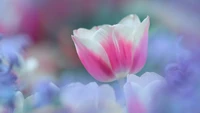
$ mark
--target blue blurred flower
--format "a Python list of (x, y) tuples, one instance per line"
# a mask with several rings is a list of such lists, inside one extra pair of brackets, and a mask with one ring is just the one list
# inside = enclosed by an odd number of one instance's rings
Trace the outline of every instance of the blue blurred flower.
[(57, 98), (58, 98), (59, 93), (60, 89), (55, 85), (52, 83), (48, 81), (44, 81), (40, 82), (37, 86), (36, 84), (35, 91), (37, 93), (37, 97), (35, 101), (36, 101), (36, 107), (39, 107), (50, 104), (55, 103)]
[(3, 39), (1, 35), (0, 46), (0, 104), (2, 104), (8, 106), (11, 110), (13, 106), (13, 99), (15, 92), (17, 89), (17, 85), (16, 83), (17, 77), (13, 70), (14, 65), (15, 66), (19, 66), (19, 61), (20, 53), (21, 53), (23, 48), (22, 47), (26, 44), (22, 41), (25, 41), (25, 37), (21, 36), (15, 36), (8, 38), (10, 37), (3, 37)]
[(19, 64), (18, 60), (21, 55), (24, 51), (25, 49), (30, 43), (29, 37), (26, 35), (16, 35), (14, 36), (1, 36), (0, 47), (0, 55), (5, 58), (12, 64), (18, 65)]

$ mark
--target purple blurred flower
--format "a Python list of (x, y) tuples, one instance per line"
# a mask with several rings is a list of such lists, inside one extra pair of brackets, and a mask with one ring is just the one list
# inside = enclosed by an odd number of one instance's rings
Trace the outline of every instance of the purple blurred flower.
[(24, 52), (26, 46), (27, 47), (30, 43), (30, 41), (28, 36), (26, 35), (14, 35), (16, 36), (11, 36), (3, 37), (2, 35), (2, 38), (0, 42), (0, 46), (1, 56), (5, 57), (8, 61), (10, 61), (11, 64), (16, 64), (20, 63), (18, 61), (20, 55)]
[(19, 58), (22, 48), (25, 43), (22, 41), (25, 41), (25, 39), (22, 39), (22, 36), (14, 36), (11, 38), (7, 37), (3, 37), (3, 40), (2, 37), (1, 35), (0, 46), (0, 104), (2, 104), (8, 106), (11, 110), (13, 106), (13, 99), (12, 101), (15, 92), (17, 89), (16, 83), (17, 77), (14, 72), (13, 69), (14, 66), (19, 66)]
[[(178, 46), (177, 51), (179, 52), (176, 55), (176, 60), (172, 63), (168, 64), (165, 69), (165, 75), (167, 82), (168, 80), (168, 85), (169, 89), (175, 91), (177, 93), (176, 91), (181, 91), (180, 94), (183, 94), (187, 92), (189, 93), (191, 88), (196, 85), (197, 81), (195, 80), (197, 77), (196, 70), (197, 72), (197, 66), (193, 59), (193, 53), (183, 48), (179, 45)], [(186, 92), (183, 92), (184, 91)]]
[(183, 48), (179, 47), (178, 52), (178, 54), (176, 54), (176, 61), (167, 65), (165, 71), (165, 75), (167, 82), (167, 83), (166, 87), (159, 92), (155, 97), (156, 102), (155, 100), (154, 106), (155, 105), (152, 109), (152, 113), (199, 113), (200, 111), (199, 107), (198, 106), (200, 103), (200, 92), (199, 87), (200, 83), (200, 79), (199, 75), (200, 71), (199, 72), (200, 63), (195, 60), (194, 53), (191, 51), (184, 50)]
[(36, 107), (39, 107), (50, 104), (55, 102), (58, 97), (60, 89), (55, 85), (52, 83), (48, 81), (44, 81), (40, 82), (37, 86), (36, 84), (35, 92), (37, 93), (37, 97), (35, 101), (36, 101)]

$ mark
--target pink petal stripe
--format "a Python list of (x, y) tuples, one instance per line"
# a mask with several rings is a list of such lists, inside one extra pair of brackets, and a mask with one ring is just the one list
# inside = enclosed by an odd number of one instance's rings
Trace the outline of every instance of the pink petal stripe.
[(126, 40), (124, 39), (127, 38), (119, 35), (121, 34), (116, 34), (116, 37), (120, 37), (118, 39), (118, 46), (119, 50), (118, 55), (120, 63), (120, 67), (122, 71), (129, 71), (130, 68), (132, 64), (133, 51), (133, 47), (134, 45), (130, 42), (129, 42)]
[(77, 39), (73, 37), (73, 39), (75, 43), (78, 55), (82, 63), (88, 72), (96, 79), (103, 82), (107, 82), (111, 81), (115, 79), (115, 77), (110, 67), (104, 62), (102, 58), (101, 58), (97, 55), (96, 55), (85, 47), (82, 43), (80, 43)]
[(108, 56), (109, 60), (110, 61), (113, 72), (115, 72), (115, 74), (119, 72), (127, 71), (131, 65), (132, 64), (131, 62), (133, 54), (132, 52), (133, 50), (132, 51), (133, 45), (131, 43), (124, 39), (126, 38), (124, 37), (119, 34), (114, 34), (117, 36), (115, 37), (109, 36), (108, 40), (105, 41), (107, 42), (101, 42), (101, 44), (104, 48)]
[(116, 46), (115, 42), (113, 41), (112, 36), (109, 36), (108, 40), (102, 41), (101, 44), (105, 50), (107, 54), (112, 68), (113, 72), (120, 71), (119, 69), (121, 68), (119, 68), (120, 62), (119, 60), (121, 59), (118, 59), (119, 54), (118, 49)]
[(136, 97), (132, 97), (131, 99), (130, 97), (130, 101), (129, 99), (127, 105), (129, 106), (127, 106), (129, 113), (146, 113), (145, 107), (144, 106)]
[(130, 85), (132, 84), (129, 82), (127, 82), (124, 87), (124, 92), (125, 94), (127, 107), (128, 113), (146, 113), (146, 109), (144, 105), (140, 99), (139, 96), (139, 94), (138, 94), (140, 90), (140, 86), (135, 85), (137, 86)]
[(130, 73), (136, 73), (142, 69), (145, 64), (147, 56), (148, 39), (148, 28), (146, 28), (145, 32), (139, 44), (139, 45), (135, 50), (133, 59), (131, 68)]

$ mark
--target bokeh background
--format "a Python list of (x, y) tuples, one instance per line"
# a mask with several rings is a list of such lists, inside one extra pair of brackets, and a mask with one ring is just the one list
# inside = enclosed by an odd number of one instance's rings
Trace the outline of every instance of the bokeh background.
[(51, 81), (60, 86), (77, 81), (84, 83), (95, 81), (86, 71), (78, 58), (71, 36), (74, 29), (82, 28), (86, 28), (90, 29), (94, 26), (105, 24), (116, 24), (124, 17), (130, 14), (136, 14), (140, 17), (141, 21), (148, 15), (150, 16), (150, 22), (151, 22), (149, 34), (149, 39), (148, 58), (145, 67), (137, 75), (139, 76), (147, 71), (152, 71), (162, 75), (167, 64), (174, 61), (176, 57), (175, 56), (179, 53), (180, 49), (185, 48), (192, 51), (198, 48), (200, 41), (199, 39), (200, 35), (199, 29), (200, 29), (200, 0), (0, 0), (0, 32), (4, 37), (12, 39), (20, 37), (24, 37), (26, 40), (30, 40), (31, 42), (27, 48), (25, 54), (23, 54), (25, 66), (25, 70), (22, 75), (20, 75), (19, 83), (24, 91), (27, 95), (32, 92), (32, 88), (37, 86), (42, 81)]

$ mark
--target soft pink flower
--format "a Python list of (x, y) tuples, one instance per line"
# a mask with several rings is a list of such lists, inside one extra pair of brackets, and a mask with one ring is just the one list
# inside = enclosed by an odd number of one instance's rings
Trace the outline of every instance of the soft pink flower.
[(96, 79), (100, 81), (107, 82), (115, 80), (124, 77), (128, 74), (132, 73), (136, 73), (141, 70), (144, 65), (146, 61), (148, 41), (148, 31), (150, 22), (148, 17), (141, 22), (140, 21), (137, 15), (130, 15), (122, 19), (117, 25), (105, 25), (94, 27), (90, 30), (82, 28), (77, 29), (79, 30), (74, 30), (74, 34), (72, 37), (74, 41), (78, 55), (80, 59), (84, 66), (91, 75)]
[(19, 23), (21, 19), (21, 12), (19, 11), (18, 4), (22, 3), (21, 2), (20, 0), (0, 0), (0, 32), (7, 35), (7, 34), (11, 34), (16, 32), (18, 27), (19, 27)]
[(124, 86), (124, 90), (126, 101), (128, 113), (148, 113), (151, 107), (152, 106), (150, 106), (153, 99), (153, 97), (158, 89), (160, 88), (166, 83), (164, 78), (161, 76), (155, 73), (151, 72), (147, 72), (140, 77), (137, 76), (132, 74), (133, 75), (128, 75), (126, 84)]

